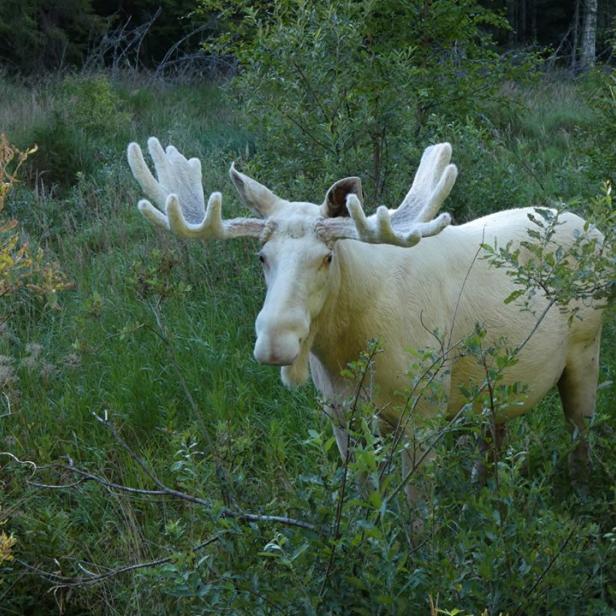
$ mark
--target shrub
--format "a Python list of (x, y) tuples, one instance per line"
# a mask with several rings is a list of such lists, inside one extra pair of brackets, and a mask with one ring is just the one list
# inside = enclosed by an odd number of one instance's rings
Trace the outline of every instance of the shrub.
[[(15, 232), (17, 220), (0, 220), (0, 296), (4, 310), (13, 311), (19, 307), (20, 301), (15, 301), (18, 294), (23, 293), (30, 299), (43, 298), (45, 303), (55, 304), (57, 291), (68, 288), (68, 283), (57, 264), (46, 260), (43, 251), (34, 249)], [(4, 207), (7, 196), (16, 183), (19, 170), (29, 157), (37, 151), (37, 146), (22, 151), (11, 145), (3, 132), (0, 136), (0, 215)]]
[(611, 179), (612, 184), (616, 184), (616, 149), (614, 145), (616, 141), (616, 72), (614, 71), (606, 77), (602, 72), (598, 77), (598, 81), (591, 81), (595, 86), (595, 92), (591, 99), (595, 108), (599, 114), (599, 124), (593, 127), (593, 134), (597, 140), (587, 140), (587, 154), (591, 160), (593, 177), (599, 180)]
[(278, 166), (285, 161), (281, 174), (291, 185), (302, 186), (302, 181), (328, 183), (343, 175), (358, 174), (367, 179), (365, 192), (373, 203), (385, 200), (394, 207), (407, 187), (410, 163), (419, 152), (413, 144), (421, 139), (431, 115), (455, 119), (483, 113), (484, 102), (497, 96), (502, 81), (519, 73), (523, 70), (500, 58), (486, 29), (507, 27), (505, 20), (473, 0), (453, 3), (437, 0), (431, 3), (391, 0), (306, 3), (293, 0), (279, 1), (269, 8), (246, 2), (234, 4), (232, 8), (215, 0), (201, 0), (203, 10), (219, 9), (236, 36), (219, 38), (211, 47), (236, 53), (243, 67), (234, 85), (254, 124), (265, 133), (258, 155), (258, 165)]
[(110, 148), (118, 141), (126, 142), (130, 128), (130, 114), (124, 110), (124, 104), (107, 77), (103, 76), (87, 77), (69, 77), (57, 84), (51, 114), (41, 119), (27, 134), (25, 138), (29, 142), (33, 141), (39, 144), (37, 155), (31, 159), (30, 172), (32, 179), (48, 188), (55, 187), (62, 191), (76, 184), (81, 175), (92, 175), (106, 157), (105, 148)]

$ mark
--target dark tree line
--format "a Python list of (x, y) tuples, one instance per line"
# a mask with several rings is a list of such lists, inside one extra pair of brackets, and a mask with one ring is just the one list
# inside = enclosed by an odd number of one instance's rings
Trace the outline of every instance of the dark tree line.
[[(0, 65), (12, 72), (33, 73), (58, 70), (68, 67), (80, 67), (102, 42), (105, 36), (112, 32), (128, 36), (130, 32), (151, 21), (147, 34), (140, 43), (140, 60), (144, 66), (155, 66), (174, 43), (194, 30), (196, 25), (190, 16), (197, 0), (0, 0)], [(191, 42), (196, 48), (199, 44), (199, 40)]]
[(505, 10), (511, 29), (503, 43), (510, 47), (517, 46), (539, 45), (551, 48), (562, 63), (568, 63), (572, 70), (586, 69), (594, 65), (597, 59), (603, 61), (611, 61), (616, 30), (616, 2), (612, 0), (503, 0), (489, 3), (494, 8)]
[[(200, 36), (192, 36), (186, 44), (197, 50), (209, 24), (215, 24), (215, 15), (193, 13), (200, 3), (196, 0), (1, 0), (0, 5), (0, 66), (12, 72), (33, 73), (81, 66), (107, 32), (113, 30), (127, 32), (149, 21), (157, 14), (139, 48), (139, 61), (146, 67), (156, 66), (172, 45), (201, 26)], [(592, 67), (596, 61), (611, 62), (616, 36), (616, 0), (477, 0), (479, 4), (505, 15), (511, 26), (510, 31), (493, 33), (503, 49), (525, 48), (531, 46), (544, 49), (555, 61), (576, 71)], [(421, 11), (430, 10), (431, 0), (415, 0)], [(470, 11), (474, 2), (469, 2)]]

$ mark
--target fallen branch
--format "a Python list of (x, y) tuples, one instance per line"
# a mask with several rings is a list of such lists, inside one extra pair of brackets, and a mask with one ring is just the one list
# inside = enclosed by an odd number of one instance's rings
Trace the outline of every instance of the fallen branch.
[[(88, 571), (86, 568), (78, 563), (79, 568), (87, 574), (84, 576), (65, 576), (49, 571), (37, 567), (18, 559), (13, 560), (18, 564), (29, 571), (55, 584), (51, 589), (52, 592), (58, 589), (91, 585), (96, 584), (113, 577), (123, 574), (146, 568), (151, 568), (171, 562), (174, 558), (174, 554), (169, 556), (149, 561), (136, 563), (128, 565), (124, 565), (99, 574)], [(189, 552), (196, 552), (206, 547), (219, 540), (222, 535), (222, 533), (192, 547)]]
[[(53, 484), (31, 481), (27, 482), (32, 486), (46, 489), (70, 489), (86, 482), (92, 481), (110, 490), (132, 494), (161, 497), (169, 497), (212, 509), (213, 503), (206, 499), (169, 487), (157, 477), (143, 460), (139, 457), (119, 434), (108, 418), (106, 412), (104, 418), (93, 412), (94, 417), (102, 424), (109, 429), (116, 442), (121, 445), (155, 485), (158, 489), (147, 489), (133, 487), (110, 481), (103, 477), (75, 466), (69, 457), (69, 465), (59, 465), (59, 468), (79, 476), (78, 481), (62, 484)], [(220, 518), (230, 518), (245, 522), (268, 523), (274, 523), (292, 527), (296, 527), (311, 531), (321, 535), (328, 535), (327, 531), (308, 522), (286, 516), (259, 514), (224, 508), (218, 514)]]

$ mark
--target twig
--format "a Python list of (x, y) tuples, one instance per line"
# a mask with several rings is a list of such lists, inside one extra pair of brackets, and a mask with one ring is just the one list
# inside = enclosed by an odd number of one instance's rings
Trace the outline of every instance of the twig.
[(557, 551), (552, 557), (533, 585), (527, 593), (523, 593), (525, 600), (517, 609), (512, 616), (517, 616), (523, 613), (523, 608), (528, 604), (529, 600), (554, 564), (563, 552), (572, 537), (575, 530), (575, 526), (572, 526), (571, 530)]
[(155, 78), (165, 71), (165, 68), (169, 63), (171, 57), (184, 42), (193, 36), (209, 28), (209, 24), (204, 24), (194, 29), (174, 43), (167, 51), (158, 65), (153, 76)]
[[(153, 330), (160, 339), (164, 342), (169, 354), (170, 359), (179, 382), (186, 397), (195, 415), (200, 413), (199, 408), (193, 396), (183, 375), (177, 355), (176, 349), (169, 337), (158, 305), (148, 304), (154, 316), (159, 331)], [(227, 489), (228, 483), (226, 470), (219, 460), (216, 454), (217, 450), (207, 431), (203, 431), (203, 437), (209, 450), (212, 454), (215, 466), (215, 473), (220, 491), (224, 504), (228, 507), (231, 503)]]
[(458, 420), (467, 407), (466, 403), (459, 410), (449, 421), (445, 427), (441, 430), (426, 449), (422, 453), (419, 459), (405, 475), (401, 481), (388, 498), (388, 500), (393, 500), (397, 494), (401, 491), (436, 445)]
[(105, 411), (105, 415), (103, 418), (94, 412), (92, 414), (95, 418), (98, 421), (108, 429), (114, 438), (137, 464), (150, 479), (162, 490), (166, 489), (164, 485), (154, 473), (149, 468), (146, 464), (128, 445), (116, 430), (114, 425), (109, 420), (107, 411)]
[(320, 98), (319, 98), (314, 90), (310, 81), (301, 67), (297, 62), (293, 61), (292, 64), (295, 69), (299, 74), (300, 78), (304, 82), (306, 89), (321, 112), (323, 118), (331, 128), (334, 124), (334, 119), (327, 112)]
[[(340, 526), (348, 476), (348, 471), (351, 455), (351, 426), (357, 412), (359, 400), (368, 373), (372, 365), (373, 360), (377, 352), (377, 348), (375, 346), (371, 351), (367, 359), (365, 368), (362, 372), (355, 394), (347, 427), (347, 442), (345, 458), (343, 464), (343, 475), (338, 497), (333, 528), (333, 538), (336, 542), (340, 537)], [(324, 578), (319, 597), (323, 596), (334, 562), (336, 553), (337, 543), (333, 543)]]
[[(66, 588), (84, 586), (97, 584), (107, 579), (126, 573), (135, 571), (141, 569), (154, 567), (171, 562), (175, 556), (172, 555), (150, 561), (121, 566), (103, 573), (97, 574), (89, 571), (78, 563), (79, 568), (88, 575), (82, 576), (65, 576), (39, 568), (19, 559), (14, 560), (24, 568), (38, 575), (51, 582), (55, 582), (57, 584), (50, 589), (53, 591), (60, 588)], [(220, 539), (223, 533), (221, 533), (191, 548), (189, 552), (196, 552), (205, 548)]]
[(7, 412), (1, 415), (0, 414), (0, 419), (7, 417), (12, 415), (12, 412), (10, 399), (6, 393), (2, 391), (2, 394), (6, 401), (7, 408)]
[[(391, 465), (398, 446), (406, 432), (406, 430), (415, 410), (422, 399), (426, 391), (431, 385), (438, 375), (448, 358), (448, 355), (465, 340), (462, 338), (445, 350), (429, 364), (417, 380), (406, 399), (405, 404), (395, 428), (391, 451), (389, 455), (388, 459), (381, 469), (379, 479), (382, 480), (385, 474)], [(423, 384), (420, 391), (418, 391), (420, 384)]]
[(32, 475), (33, 477), (37, 470), (37, 465), (33, 461), (27, 460), (21, 460), (16, 456), (12, 452), (0, 451), (0, 455), (6, 456), (10, 458), (14, 461), (21, 465), (30, 466), (32, 469)]
[(484, 244), (486, 227), (484, 226), (482, 230), (482, 239), (465, 274), (460, 290), (457, 297), (449, 332), (448, 346), (450, 346), (459, 308), (464, 291), (472, 270), (476, 262)]
[(540, 325), (553, 305), (556, 303), (556, 299), (552, 299), (547, 305), (536, 322), (534, 326), (528, 335), (514, 350), (512, 354), (514, 356), (520, 353), (526, 345), (537, 330)]
[[(60, 467), (64, 470), (80, 475), (80, 480), (67, 484), (52, 484), (33, 482), (28, 482), (33, 486), (46, 489), (69, 489), (88, 481), (93, 481), (111, 490), (148, 496), (169, 497), (185, 501), (208, 508), (212, 508), (212, 502), (203, 498), (171, 488), (162, 482), (130, 447), (119, 434), (108, 418), (94, 414), (97, 420), (109, 429), (115, 439), (153, 482), (157, 486), (157, 490), (137, 488), (109, 481), (103, 477), (77, 467), (71, 463)], [(288, 526), (302, 528), (322, 535), (328, 533), (309, 522), (285, 516), (259, 514), (223, 508), (219, 513), (220, 518), (230, 518), (245, 522), (255, 522), (276, 523)], [(7, 454), (20, 463), (25, 464), (11, 454)], [(36, 472), (36, 465), (31, 462), (34, 466), (34, 472)]]
[[(413, 387), (406, 399), (404, 408), (397, 423), (394, 433), (392, 448), (387, 460), (380, 470), (379, 481), (382, 481), (385, 474), (391, 465), (394, 456), (406, 430), (413, 413), (426, 390), (431, 384), (447, 361), (449, 354), (463, 342), (462, 338), (452, 345), (452, 337), (462, 296), (472, 270), (482, 249), (485, 237), (485, 226), (482, 232), (482, 240), (478, 247), (464, 276), (457, 298), (453, 316), (449, 328), (449, 335), (446, 347), (434, 332), (430, 332), (437, 340), (441, 348), (441, 353), (424, 371)], [(415, 395), (418, 386), (434, 369), (433, 374), (416, 397)], [(423, 322), (422, 313), (420, 313), (420, 321), (423, 328), (429, 331)], [(434, 370), (439, 363), (442, 364)]]

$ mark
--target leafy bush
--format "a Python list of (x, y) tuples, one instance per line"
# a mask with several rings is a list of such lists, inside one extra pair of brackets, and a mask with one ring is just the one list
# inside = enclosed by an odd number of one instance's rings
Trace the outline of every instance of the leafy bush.
[(599, 122), (595, 127), (597, 143), (587, 143), (587, 152), (592, 162), (592, 171), (594, 177), (601, 180), (610, 179), (613, 185), (616, 184), (616, 149), (614, 145), (616, 141), (616, 72), (612, 71), (608, 76), (602, 73), (594, 76), (589, 86), (593, 87), (592, 98), (593, 105), (599, 114)]
[(80, 177), (93, 174), (102, 161), (110, 144), (120, 139), (127, 140), (130, 128), (130, 114), (124, 110), (124, 103), (107, 77), (101, 75), (90, 77), (67, 77), (56, 86), (58, 90), (50, 113), (31, 128), (24, 138), (40, 145), (36, 157), (31, 158), (30, 171), (31, 177), (40, 185), (65, 190), (75, 185)]
[[(3, 308), (10, 313), (18, 309), (30, 299), (41, 298), (47, 303), (55, 304), (57, 291), (70, 287), (57, 263), (47, 260), (42, 250), (33, 248), (15, 230), (18, 224), (16, 220), (1, 220), (0, 225), (0, 298)], [(8, 194), (17, 182), (17, 174), (27, 159), (37, 151), (37, 146), (21, 151), (10, 144), (6, 135), (2, 133), (0, 137), (0, 213), (3, 212)], [(16, 301), (21, 293), (21, 301)]]
[[(290, 393), (281, 387), (276, 372), (251, 360), (251, 335), (262, 286), (251, 243), (187, 244), (145, 225), (134, 207), (138, 194), (123, 158), (125, 121), (113, 135), (95, 125), (82, 130), (91, 145), (83, 151), (94, 171), (63, 192), (31, 191), (24, 184), (11, 194), (8, 210), (56, 252), (77, 288), (59, 297), (60, 310), (17, 313), (0, 331), (0, 439), (1, 449), (18, 457), (0, 457), (2, 532), (17, 539), (1, 569), (0, 605), (16, 613), (113, 613), (183, 614), (356, 613), (528, 614), (571, 613), (603, 616), (616, 606), (612, 581), (616, 560), (614, 505), (616, 333), (613, 311), (605, 321), (598, 409), (590, 430), (593, 465), (587, 491), (572, 491), (565, 462), (572, 445), (556, 396), (548, 396), (535, 411), (508, 425), (510, 437), (501, 460), (483, 460), (492, 469), (485, 486), (470, 483), (478, 456), (476, 438), (490, 432), (490, 406), (451, 425), (441, 420), (421, 426), (417, 438), (434, 443), (435, 461), (421, 477), (426, 500), (423, 536), (412, 532), (408, 507), (399, 487), (402, 481), (398, 448), (372, 430), (375, 407), (359, 399), (352, 429), (355, 454), (345, 467), (312, 387)], [(513, 205), (545, 204), (558, 195), (606, 231), (613, 206), (609, 193), (588, 201), (600, 183), (590, 181), (587, 151), (600, 138), (585, 83), (563, 83), (557, 92), (544, 82), (508, 95), (507, 108), (486, 106), (485, 116), (428, 115), (419, 140), (451, 139), (461, 174), (451, 199), (459, 220)], [(226, 180), (226, 169), (232, 157), (270, 151), (262, 136), (237, 128), (242, 111), (211, 87), (109, 82), (117, 110), (133, 112), (135, 140), (155, 134), (202, 158), (205, 187), (224, 190), (226, 215), (241, 214)], [(118, 492), (92, 480), (75, 484), (77, 468), (118, 484), (145, 490), (157, 489), (151, 477), (92, 415), (108, 411), (113, 426), (149, 470), (169, 488), (202, 498), (205, 504), (164, 496)], [(308, 188), (308, 175), (298, 172), (305, 158), (317, 169), (314, 152), (300, 140), (289, 162), (277, 157), (266, 173), (297, 195)], [(467, 351), (506, 363), (505, 350), (497, 345), (487, 348), (481, 327), (467, 341)], [(79, 107), (81, 91), (51, 83), (36, 91), (49, 96), (49, 108), (58, 109), (61, 94)], [(307, 521), (315, 530), (262, 520), (270, 515)], [(35, 487), (30, 459), (38, 463), (37, 479), (66, 486), (55, 490)], [(594, 265), (582, 249), (583, 267), (571, 274), (581, 282)], [(342, 163), (323, 157), (319, 196), (331, 165)], [(256, 520), (242, 520), (221, 514), (237, 510), (256, 514)], [(360, 375), (370, 360), (369, 352), (347, 374)], [(407, 143), (397, 163), (418, 157)], [(537, 271), (549, 271), (551, 258), (544, 252)], [(14, 91), (26, 102), (34, 96), (16, 86)], [(430, 355), (416, 353), (417, 372)], [(28, 565), (39, 568), (38, 575), (23, 575)], [(27, 115), (21, 115), (24, 132), (31, 130)], [(566, 292), (577, 287), (561, 277)]]
[(235, 52), (243, 64), (239, 77), (233, 84), (251, 120), (264, 133), (258, 154), (258, 166), (267, 167), (286, 161), (280, 175), (294, 187), (315, 182), (331, 182), (343, 175), (357, 174), (367, 178), (366, 192), (372, 204), (384, 200), (393, 206), (405, 191), (410, 163), (417, 155), (416, 141), (421, 141), (431, 115), (447, 119), (475, 118), (485, 110), (485, 102), (497, 98), (502, 80), (527, 73), (530, 61), (516, 67), (499, 56), (487, 32), (489, 28), (507, 28), (505, 20), (473, 0), (453, 3), (439, 0), (431, 3), (391, 0), (306, 3), (288, 0), (264, 7), (250, 3), (235, 3), (232, 8), (215, 0), (201, 0), (203, 10), (219, 10), (237, 36), (222, 36), (211, 47)]

